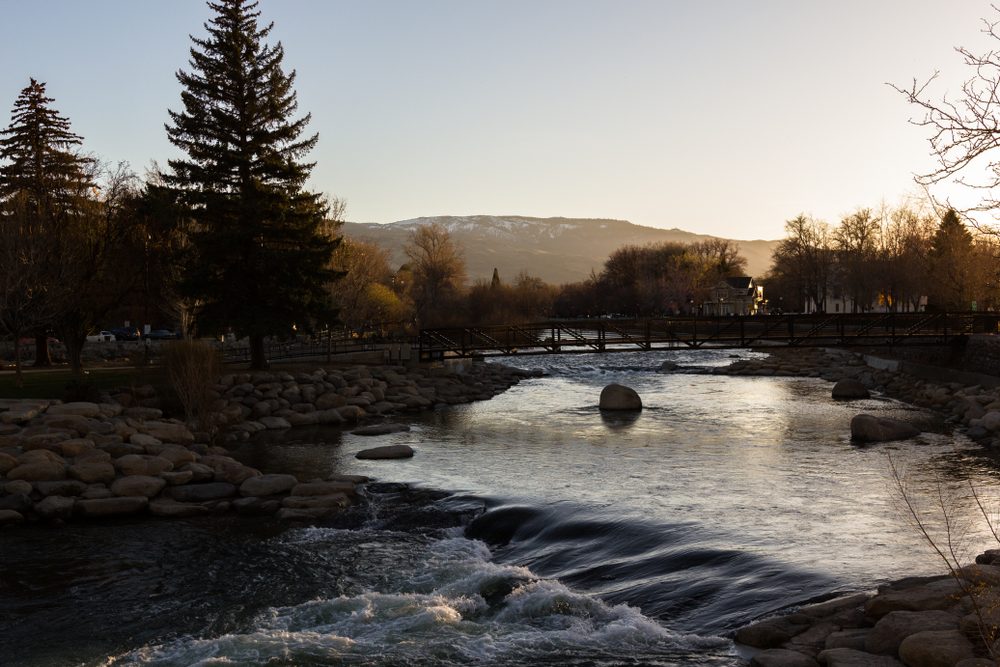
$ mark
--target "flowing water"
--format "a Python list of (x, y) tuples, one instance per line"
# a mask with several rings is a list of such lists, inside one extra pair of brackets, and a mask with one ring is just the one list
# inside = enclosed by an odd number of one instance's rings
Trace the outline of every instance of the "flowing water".
[[(376, 477), (363, 508), (319, 526), (287, 528), (268, 521), (223, 517), (194, 521), (141, 521), (19, 530), (0, 533), (0, 665), (735, 665), (743, 661), (728, 636), (742, 624), (786, 607), (872, 587), (889, 579), (944, 570), (895, 508), (887, 454), (903, 469), (915, 500), (943, 488), (969, 552), (989, 546), (963, 483), (970, 479), (988, 495), (998, 488), (998, 474), (962, 436), (952, 434), (939, 416), (882, 397), (842, 404), (829, 399), (830, 384), (818, 379), (726, 376), (655, 372), (665, 358), (692, 367), (726, 364), (729, 353), (701, 351), (519, 358), (510, 363), (547, 370), (547, 378), (528, 380), (490, 401), (452, 407), (415, 418), (410, 432), (370, 439), (335, 430), (302, 431), (246, 444), (234, 455), (266, 471), (288, 471), (309, 479), (340, 471)], [(849, 443), (849, 419), (862, 410), (919, 423), (927, 432), (909, 441), (861, 447)], [(645, 408), (638, 416), (606, 417), (596, 409), (600, 389), (611, 381), (631, 385), (641, 394)], [(367, 446), (408, 443), (418, 451), (407, 461), (357, 461), (352, 455)]]

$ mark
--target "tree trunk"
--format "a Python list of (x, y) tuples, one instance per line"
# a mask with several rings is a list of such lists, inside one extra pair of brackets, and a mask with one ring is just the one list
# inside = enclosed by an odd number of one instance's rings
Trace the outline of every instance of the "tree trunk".
[(36, 367), (50, 367), (52, 364), (48, 342), (48, 337), (46, 333), (35, 335), (35, 360), (33, 365)]
[(66, 336), (65, 339), (67, 354), (71, 370), (74, 376), (78, 378), (82, 376), (83, 372), (82, 363), (82, 349), (86, 340), (85, 336)]
[(264, 336), (255, 334), (249, 337), (250, 349), (251, 354), (250, 367), (251, 370), (264, 370), (268, 368), (268, 363), (265, 357)]
[(21, 361), (21, 346), (19, 338), (20, 338), (19, 334), (15, 334), (14, 339), (14, 348), (15, 368), (16, 382), (15, 380), (16, 387), (21, 388), (24, 386), (23, 381)]

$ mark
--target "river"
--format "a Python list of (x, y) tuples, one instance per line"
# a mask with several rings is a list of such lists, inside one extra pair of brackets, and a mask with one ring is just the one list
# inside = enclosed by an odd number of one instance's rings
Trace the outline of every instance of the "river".
[[(830, 400), (830, 383), (810, 378), (745, 377), (655, 371), (665, 359), (700, 368), (730, 363), (729, 352), (696, 351), (518, 358), (506, 362), (547, 371), (545, 378), (528, 380), (491, 400), (443, 409), (411, 418), (411, 431), (372, 439), (328, 428), (261, 438), (240, 447), (233, 455), (268, 472), (287, 471), (308, 479), (336, 472), (373, 476), (365, 507), (318, 527), (292, 527), (235, 517), (18, 529), (0, 534), (0, 663), (7, 665), (737, 665), (743, 660), (727, 635), (740, 625), (792, 605), (859, 590), (902, 576), (941, 573), (944, 569), (901, 516), (888, 472), (888, 454), (904, 469), (914, 498), (922, 502), (942, 488), (970, 556), (989, 545), (964, 486), (969, 479), (990, 496), (998, 487), (998, 473), (963, 436), (951, 434), (941, 416), (881, 397), (847, 403)], [(849, 419), (861, 411), (907, 419), (927, 431), (914, 440), (863, 447), (849, 442)], [(637, 389), (646, 407), (637, 417), (606, 417), (596, 408), (600, 389), (612, 381)], [(417, 454), (407, 461), (358, 461), (352, 455), (371, 445), (409, 443)]]

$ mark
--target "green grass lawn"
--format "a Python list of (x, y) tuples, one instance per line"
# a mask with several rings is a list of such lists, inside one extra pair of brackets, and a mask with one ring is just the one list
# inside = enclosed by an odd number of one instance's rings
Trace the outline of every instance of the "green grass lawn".
[[(75, 378), (69, 369), (59, 369), (45, 370), (25, 369), (22, 374), (24, 387), (18, 387), (14, 371), (0, 373), (0, 398), (33, 398), (62, 399), (66, 397), (67, 387)], [(158, 366), (140, 369), (128, 367), (86, 369), (84, 376), (84, 382), (91, 384), (102, 390), (110, 390), (120, 387), (136, 386), (151, 384), (160, 391), (168, 385), (164, 370)]]

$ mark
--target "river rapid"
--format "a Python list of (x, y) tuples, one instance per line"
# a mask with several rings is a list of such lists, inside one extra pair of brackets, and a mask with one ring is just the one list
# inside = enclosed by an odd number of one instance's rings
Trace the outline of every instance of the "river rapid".
[[(434, 411), (412, 419), (411, 431), (371, 439), (336, 430), (308, 430), (256, 439), (233, 455), (267, 472), (292, 472), (302, 479), (337, 472), (372, 476), (364, 506), (321, 526), (295, 527), (237, 517), (25, 528), (0, 533), (0, 665), (737, 665), (744, 660), (728, 637), (738, 626), (787, 607), (863, 589), (903, 576), (941, 573), (943, 568), (899, 513), (888, 469), (889, 455), (903, 469), (913, 498), (929, 511), (941, 488), (968, 556), (990, 545), (965, 485), (970, 480), (992, 497), (1000, 481), (993, 465), (937, 415), (881, 397), (847, 403), (830, 400), (830, 383), (810, 378), (744, 377), (655, 371), (664, 360), (701, 368), (729, 364), (729, 351), (675, 352), (516, 358), (505, 362), (548, 372), (545, 378), (527, 380), (491, 400)], [(919, 424), (926, 433), (909, 441), (860, 447), (849, 441), (849, 421), (858, 411), (897, 417)], [(637, 389), (645, 406), (640, 415), (608, 417), (596, 409), (600, 389), (612, 381)], [(396, 443), (414, 446), (417, 455), (406, 461), (358, 461), (353, 456), (360, 448)]]

